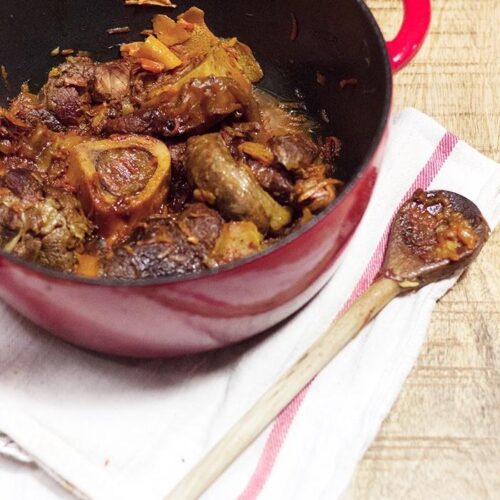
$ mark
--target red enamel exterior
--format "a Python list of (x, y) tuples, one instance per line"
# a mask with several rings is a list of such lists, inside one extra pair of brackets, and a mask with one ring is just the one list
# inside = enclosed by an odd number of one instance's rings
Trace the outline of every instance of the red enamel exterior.
[(392, 68), (394, 72), (398, 71), (411, 61), (418, 51), (424, 40), (431, 21), (431, 4), (430, 0), (404, 0), (404, 16), (401, 28), (395, 38), (391, 41), (387, 42), (387, 48)]
[(371, 163), (363, 172), (348, 195), (343, 197), (333, 211), (297, 238), (271, 252), (231, 269), (202, 277), (165, 284), (146, 286), (111, 286), (88, 284), (78, 281), (58, 278), (6, 259), (0, 259), (0, 296), (9, 304), (36, 323), (68, 341), (100, 352), (144, 357), (182, 354), (211, 349), (242, 340), (274, 325), (291, 314), (313, 297), (329, 278), (328, 271), (341, 249), (355, 229), (368, 203), (376, 178), (384, 146), (383, 140)]
[[(271, 327), (295, 312), (317, 293), (330, 276), (333, 263), (359, 223), (370, 198), (381, 162), (387, 135), (386, 128), (372, 157), (327, 214), (285, 244), (233, 267), (187, 279), (139, 285), (96, 284), (79, 279), (68, 279), (0, 254), (0, 297), (14, 308), (37, 324), (71, 343), (106, 353), (140, 357), (172, 356), (217, 348), (242, 340)], [(391, 49), (393, 67), (401, 66), (414, 52), (404, 49), (396, 62), (396, 52)], [(428, 1), (406, 0), (407, 9), (417, 4), (428, 5)], [(398, 48), (405, 45), (400, 34), (395, 41)], [(400, 31), (408, 33), (408, 25)], [(405, 23), (411, 22), (407, 14)], [(421, 37), (426, 31), (419, 30)]]

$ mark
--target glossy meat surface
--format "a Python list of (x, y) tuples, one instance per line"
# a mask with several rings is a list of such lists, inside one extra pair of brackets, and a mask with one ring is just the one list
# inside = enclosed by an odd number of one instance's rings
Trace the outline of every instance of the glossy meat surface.
[(111, 256), (103, 259), (101, 273), (106, 276), (123, 279), (150, 278), (174, 274), (181, 275), (197, 272), (210, 265), (210, 255), (223, 225), (223, 221), (217, 212), (201, 204), (195, 204), (190, 206), (178, 216), (155, 218), (144, 222), (134, 233), (128, 241), (117, 247)]
[(200, 197), (216, 205), (225, 218), (232, 220), (247, 220), (253, 222), (262, 233), (266, 234), (270, 231), (275, 233), (291, 222), (291, 213), (288, 209), (278, 204), (269, 194), (264, 191), (246, 165), (235, 161), (220, 134), (209, 134), (188, 139), (186, 165), (195, 183), (199, 189)]
[(252, 96), (244, 93), (232, 79), (212, 76), (202, 79), (194, 79), (182, 86), (178, 95), (173, 99), (159, 104), (154, 107), (147, 107), (127, 115), (107, 121), (105, 129), (107, 133), (130, 133), (152, 135), (164, 137), (172, 137), (206, 130), (237, 111), (249, 113), (254, 105)]

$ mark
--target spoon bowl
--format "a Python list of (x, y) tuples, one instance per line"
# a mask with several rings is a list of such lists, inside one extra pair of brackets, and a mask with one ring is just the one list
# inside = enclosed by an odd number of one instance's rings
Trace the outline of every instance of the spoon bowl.
[(446, 278), (465, 268), (476, 256), (489, 236), (490, 230), (478, 207), (470, 200), (456, 193), (442, 190), (425, 192), (418, 189), (401, 207), (393, 220), (384, 262), (380, 274), (385, 277), (397, 281), (402, 288), (415, 289), (431, 282)]
[(373, 318), (393, 299), (399, 295), (453, 275), (467, 266), (476, 257), (489, 235), (489, 227), (476, 205), (465, 197), (449, 191), (429, 191), (417, 190), (400, 208), (393, 220), (384, 262), (378, 278), (326, 332), (322, 334), (289, 370), (278, 380), (181, 481), (165, 500), (193, 500), (199, 497), (260, 434), (286, 406), (359, 332)]

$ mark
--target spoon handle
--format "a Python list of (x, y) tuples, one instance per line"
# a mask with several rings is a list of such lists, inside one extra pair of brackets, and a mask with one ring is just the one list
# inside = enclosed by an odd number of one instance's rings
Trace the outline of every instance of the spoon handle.
[(166, 498), (166, 500), (196, 500), (261, 433), (287, 405), (359, 332), (384, 306), (400, 293), (401, 289), (396, 282), (386, 278), (380, 278), (369, 287), (336, 322), (332, 323), (326, 332), (319, 337), (296, 363), (273, 385), (265, 393), (243, 417), (238, 421), (188, 474), (183, 478)]

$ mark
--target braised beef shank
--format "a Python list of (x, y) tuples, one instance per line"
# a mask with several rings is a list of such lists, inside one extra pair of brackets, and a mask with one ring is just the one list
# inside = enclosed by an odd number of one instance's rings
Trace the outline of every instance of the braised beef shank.
[(71, 55), (50, 71), (45, 85), (35, 94), (26, 83), (6, 109), (0, 107), (0, 249), (51, 269), (93, 277), (140, 279), (191, 274), (254, 255), (303, 225), (334, 200), (340, 183), (333, 178), (335, 156), (339, 155), (340, 143), (336, 138), (320, 138), (315, 125), (302, 113), (300, 104), (284, 103), (254, 86), (264, 75), (250, 48), (235, 38), (223, 39), (210, 32), (201, 10), (193, 6), (175, 20), (158, 14), (144, 40), (121, 45), (121, 58), (98, 63), (88, 54)]

